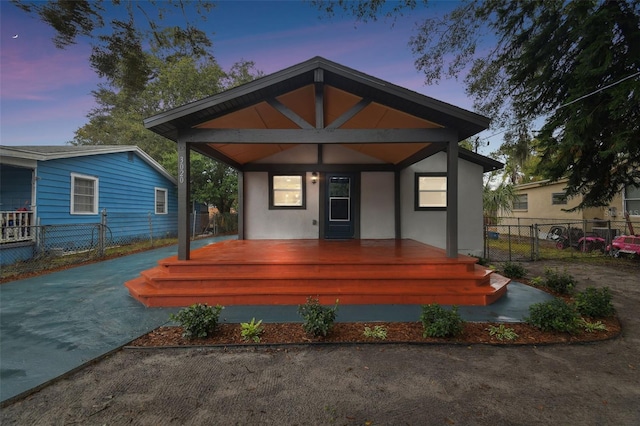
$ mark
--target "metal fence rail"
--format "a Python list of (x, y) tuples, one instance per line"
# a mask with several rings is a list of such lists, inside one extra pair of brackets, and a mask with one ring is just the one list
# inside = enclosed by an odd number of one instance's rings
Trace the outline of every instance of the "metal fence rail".
[[(108, 212), (103, 209), (99, 222), (79, 224), (35, 225), (22, 226), (21, 232), (30, 237), (22, 240), (13, 239), (0, 245), (0, 261), (2, 278), (14, 275), (44, 270), (98, 259), (110, 254), (110, 249), (135, 244), (142, 244), (142, 248), (151, 248), (159, 244), (159, 240), (175, 239), (177, 235), (177, 215), (156, 215), (146, 212), (131, 213), (127, 212)], [(193, 237), (237, 233), (238, 227), (237, 214), (210, 214), (205, 212), (190, 214), (190, 222)]]
[[(572, 257), (580, 254), (589, 255), (605, 254), (606, 248), (617, 235), (630, 235), (629, 223), (625, 221), (599, 220), (563, 220), (540, 218), (498, 218), (494, 223), (485, 225), (484, 256), (489, 261), (525, 261)], [(632, 223), (635, 233), (640, 229), (640, 223)]]

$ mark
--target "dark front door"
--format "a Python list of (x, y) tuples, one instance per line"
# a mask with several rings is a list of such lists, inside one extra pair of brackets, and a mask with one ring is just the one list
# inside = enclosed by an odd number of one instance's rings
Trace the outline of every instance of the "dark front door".
[(355, 175), (351, 174), (328, 173), (326, 176), (325, 195), (325, 238), (330, 239), (351, 239), (355, 237), (356, 201), (356, 193), (355, 195), (356, 182)]

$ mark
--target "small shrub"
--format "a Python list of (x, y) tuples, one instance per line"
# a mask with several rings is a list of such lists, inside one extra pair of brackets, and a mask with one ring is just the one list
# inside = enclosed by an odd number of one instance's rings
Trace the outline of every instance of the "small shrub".
[(519, 337), (517, 333), (512, 328), (506, 327), (503, 323), (498, 326), (490, 326), (488, 329), (489, 335), (496, 338), (501, 341), (506, 340), (511, 341), (515, 340)]
[(557, 269), (551, 269), (549, 268), (545, 270), (545, 276), (543, 285), (552, 290), (560, 294), (571, 294), (576, 286), (576, 280), (569, 274), (565, 272), (563, 273), (558, 272)]
[(446, 310), (438, 304), (422, 305), (422, 313), (420, 319), (423, 325), (423, 337), (445, 337), (454, 336), (462, 332), (464, 322), (457, 311), (457, 306), (453, 306), (451, 311)]
[(607, 326), (600, 321), (598, 321), (594, 322), (594, 323), (583, 320), (582, 320), (580, 324), (582, 327), (586, 332), (590, 333), (598, 331), (607, 331)]
[(476, 256), (469, 254), (469, 256), (474, 257), (479, 260), (477, 261), (478, 265), (488, 267), (490, 264), (489, 260), (486, 258), (480, 256)]
[(506, 262), (503, 267), (503, 272), (506, 277), (514, 279), (517, 279), (525, 277), (527, 271), (521, 264), (517, 263)]
[(178, 323), (184, 328), (183, 337), (191, 339), (196, 338), (203, 338), (207, 337), (209, 333), (213, 332), (218, 323), (219, 315), (223, 308), (222, 306), (218, 305), (214, 307), (203, 304), (194, 304), (186, 308), (181, 309), (176, 315), (170, 314), (170, 320)]
[(372, 328), (365, 326), (364, 331), (364, 336), (368, 338), (373, 338), (381, 340), (385, 340), (387, 336), (387, 329), (383, 326), (377, 325)]
[(608, 287), (604, 287), (600, 289), (593, 287), (588, 287), (584, 292), (578, 293), (575, 300), (575, 304), (578, 311), (581, 315), (593, 318), (600, 318), (612, 315), (615, 311), (612, 302), (612, 296)]
[(304, 331), (309, 334), (316, 337), (322, 336), (326, 336), (333, 326), (336, 316), (339, 302), (337, 299), (334, 307), (325, 307), (319, 304), (319, 300), (308, 297), (306, 303), (298, 306), (298, 313), (302, 316), (304, 321), (303, 326)]
[(544, 331), (574, 332), (579, 327), (580, 318), (574, 306), (566, 303), (560, 299), (555, 299), (548, 302), (534, 304), (529, 307), (529, 316), (525, 320), (530, 324)]
[(247, 323), (241, 323), (241, 335), (244, 341), (249, 341), (260, 342), (261, 339), (260, 336), (263, 333), (262, 320), (260, 320), (256, 323), (254, 318), (252, 318), (251, 322)]
[(539, 276), (538, 276), (536, 277), (535, 277), (530, 280), (531, 284), (538, 287), (544, 285), (544, 281), (543, 277)]

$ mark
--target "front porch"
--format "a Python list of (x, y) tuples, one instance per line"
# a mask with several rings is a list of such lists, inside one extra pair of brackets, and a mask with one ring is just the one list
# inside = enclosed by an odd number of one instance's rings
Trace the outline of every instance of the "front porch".
[(451, 259), (444, 250), (412, 240), (319, 240), (230, 240), (214, 244), (192, 251), (190, 259), (186, 261), (171, 257), (158, 262), (158, 266), (142, 272), (141, 276), (125, 284), (133, 297), (149, 307), (187, 306), (194, 303), (220, 304), (225, 306), (240, 305), (296, 305), (304, 303), (308, 296), (316, 297), (324, 304), (333, 304), (338, 298), (341, 304), (418, 304), (437, 303), (445, 305), (489, 305), (505, 294), (510, 280), (476, 264), (476, 258), (461, 255)]

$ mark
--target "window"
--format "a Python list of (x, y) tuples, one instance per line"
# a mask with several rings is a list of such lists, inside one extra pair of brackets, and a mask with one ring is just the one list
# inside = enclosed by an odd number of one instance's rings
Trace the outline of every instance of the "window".
[(94, 177), (71, 173), (71, 214), (98, 214), (98, 179)]
[(552, 205), (566, 205), (567, 203), (567, 197), (565, 193), (552, 193)]
[(167, 190), (164, 188), (155, 188), (155, 214), (167, 214)]
[(420, 173), (415, 175), (416, 179), (415, 180), (416, 194), (415, 199), (415, 210), (446, 210), (447, 204), (447, 179), (446, 174), (440, 173)]
[(624, 206), (625, 210), (629, 215), (634, 216), (640, 216), (640, 186), (626, 186), (624, 193)]
[(513, 203), (513, 210), (528, 210), (528, 194), (522, 194), (517, 196)]
[(270, 209), (306, 209), (306, 204), (305, 181), (303, 173), (297, 174), (280, 175), (270, 174), (269, 180), (270, 204)]

